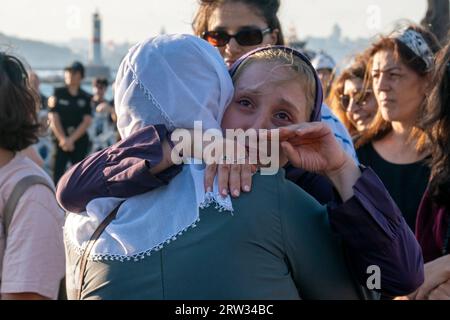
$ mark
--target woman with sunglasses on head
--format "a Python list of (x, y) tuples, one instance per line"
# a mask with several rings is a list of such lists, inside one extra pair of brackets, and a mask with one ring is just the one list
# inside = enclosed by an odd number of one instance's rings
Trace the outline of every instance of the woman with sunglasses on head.
[(423, 115), (423, 110), (430, 87), (430, 77), (434, 68), (434, 54), (439, 50), (439, 45), (433, 34), (419, 27), (410, 26), (393, 33), (390, 37), (385, 37), (374, 43), (369, 51), (370, 62), (369, 63), (374, 93), (379, 106), (379, 110), (372, 127), (363, 134), (360, 141), (362, 146), (357, 150), (358, 156), (362, 164), (369, 166), (378, 174), (404, 215), (411, 230), (415, 230), (417, 210), (429, 180), (430, 170), (426, 162), (430, 154), (426, 135), (419, 127), (419, 122)]
[(358, 139), (362, 133), (369, 129), (372, 122), (378, 110), (378, 106), (372, 90), (372, 85), (369, 89), (365, 83), (368, 56), (363, 54), (356, 57), (354, 61), (349, 67), (345, 69), (336, 81), (332, 88), (330, 95), (330, 105), (333, 111), (347, 128), (353, 139), (357, 148), (358, 146)]
[(450, 43), (437, 55), (436, 71), (432, 80), (434, 86), (427, 104), (424, 122), (424, 127), (432, 143), (431, 179), (419, 209), (417, 218), (416, 235), (422, 248), (425, 264), (425, 282), (409, 299), (450, 300), (450, 177), (450, 74)]

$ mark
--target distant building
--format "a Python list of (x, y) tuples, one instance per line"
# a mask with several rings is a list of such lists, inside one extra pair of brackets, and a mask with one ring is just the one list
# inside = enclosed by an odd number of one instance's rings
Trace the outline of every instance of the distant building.
[(96, 77), (102, 77), (110, 79), (110, 68), (103, 64), (102, 53), (102, 37), (101, 39), (102, 31), (101, 33), (102, 23), (101, 18), (99, 13), (95, 12), (93, 15), (93, 19), (92, 21), (93, 25), (92, 32), (92, 37), (90, 42), (89, 53), (89, 61), (86, 67), (86, 81)]

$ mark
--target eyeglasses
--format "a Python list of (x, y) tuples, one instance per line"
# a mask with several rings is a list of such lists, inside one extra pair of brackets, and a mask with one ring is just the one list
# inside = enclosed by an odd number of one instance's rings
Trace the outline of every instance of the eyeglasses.
[(207, 41), (211, 44), (216, 47), (222, 47), (228, 44), (231, 38), (235, 38), (237, 43), (242, 46), (251, 46), (260, 45), (263, 41), (264, 35), (271, 32), (272, 28), (267, 28), (262, 30), (258, 29), (250, 28), (246, 28), (241, 30), (234, 35), (230, 35), (225, 31), (207, 31), (202, 34), (202, 38)]
[(357, 105), (362, 106), (366, 105), (368, 101), (372, 96), (373, 92), (372, 90), (366, 90), (361, 93), (354, 95), (356, 96), (345, 95), (341, 95), (340, 98), (341, 105), (343, 110), (345, 111), (347, 110), (349, 106), (351, 101), (353, 100)]

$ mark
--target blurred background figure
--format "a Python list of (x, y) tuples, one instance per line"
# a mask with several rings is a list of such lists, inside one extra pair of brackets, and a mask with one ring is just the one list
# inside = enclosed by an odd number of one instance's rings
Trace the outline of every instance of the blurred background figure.
[(322, 84), (324, 95), (324, 100), (327, 100), (331, 86), (334, 80), (336, 64), (333, 58), (329, 55), (321, 51), (315, 55), (312, 61), (311, 60), (312, 64), (317, 71)]
[[(92, 101), (92, 106), (97, 113), (105, 113), (109, 115), (108, 119), (110, 123), (115, 124), (117, 117), (114, 108), (114, 97), (112, 100), (108, 101), (105, 96), (109, 84), (107, 78), (95, 78), (93, 81), (93, 91), (92, 89), (94, 95)], [(114, 94), (114, 82), (112, 85), (113, 96)]]
[[(31, 89), (35, 91), (39, 98), (39, 104), (37, 109), (38, 119), (41, 126), (41, 136), (44, 136), (47, 128), (48, 128), (48, 98), (41, 92), (40, 87), (40, 77), (33, 71), (28, 72), (28, 78)], [(43, 168), (46, 166), (44, 160), (47, 156), (49, 152), (49, 148), (42, 145), (40, 138), (38, 143), (25, 149), (22, 153), (31, 159), (39, 166)]]
[(367, 72), (367, 66), (368, 58), (367, 54), (361, 54), (356, 57), (351, 65), (345, 69), (334, 83), (331, 90), (329, 99), (331, 109), (339, 118), (346, 127), (353, 139), (356, 147), (358, 147), (358, 139), (362, 133), (369, 129), (376, 114), (378, 109), (378, 105), (373, 92), (370, 76)]
[(95, 113), (94, 122), (89, 131), (92, 139), (92, 147), (91, 151), (94, 152), (101, 150), (113, 144), (117, 141), (117, 137), (116, 120), (117, 118), (114, 107), (114, 99), (108, 101), (105, 96), (108, 88), (109, 83), (106, 78), (94, 78), (92, 85), (93, 98), (92, 99), (92, 107)]
[(48, 103), (48, 97), (42, 94), (41, 90), (40, 89), (40, 79), (38, 75), (34, 72), (32, 71), (30, 72), (29, 73), (29, 82), (32, 89), (39, 95), (40, 99), (40, 106), (39, 111), (47, 109)]
[(90, 146), (90, 142), (87, 131), (91, 124), (92, 120), (92, 110), (91, 106), (92, 96), (80, 88), (84, 73), (84, 66), (79, 62), (75, 62), (65, 68), (64, 76), (65, 86), (60, 88), (55, 88), (54, 95), (49, 98), (49, 114), (50, 124), (53, 135), (53, 143), (54, 151), (52, 167), (53, 177), (56, 185), (60, 178), (65, 172), (70, 161), (73, 164), (77, 163), (86, 157)]
[(93, 95), (92, 100), (93, 104), (93, 108), (96, 109), (99, 104), (106, 102), (105, 95), (109, 84), (107, 79), (105, 78), (99, 77), (94, 79), (92, 83), (92, 89)]

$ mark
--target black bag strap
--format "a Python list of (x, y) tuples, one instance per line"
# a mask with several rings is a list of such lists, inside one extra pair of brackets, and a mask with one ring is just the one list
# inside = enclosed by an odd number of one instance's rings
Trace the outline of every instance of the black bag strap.
[(5, 235), (5, 239), (7, 240), (8, 231), (11, 223), (18, 203), (25, 192), (31, 187), (35, 185), (42, 185), (46, 187), (52, 191), (52, 193), (56, 193), (54, 187), (48, 180), (41, 176), (35, 175), (31, 175), (22, 179), (17, 183), (7, 201), (4, 208), (3, 213), (3, 227)]
[(97, 228), (91, 237), (81, 257), (80, 266), (79, 278), (78, 285), (76, 289), (76, 299), (81, 300), (82, 289), (84, 282), (84, 276), (86, 269), (88, 258), (96, 242), (109, 224), (116, 218), (119, 209), (123, 202), (121, 202), (101, 223)]

